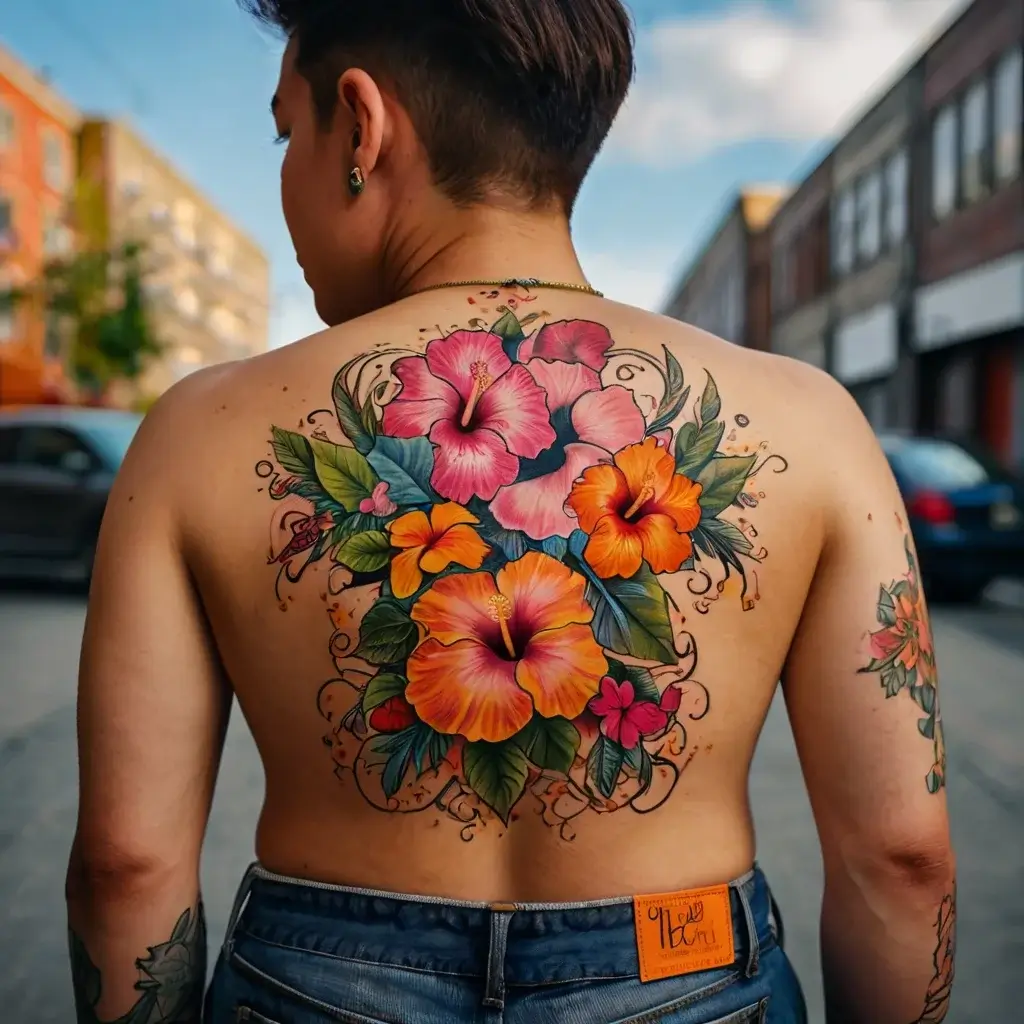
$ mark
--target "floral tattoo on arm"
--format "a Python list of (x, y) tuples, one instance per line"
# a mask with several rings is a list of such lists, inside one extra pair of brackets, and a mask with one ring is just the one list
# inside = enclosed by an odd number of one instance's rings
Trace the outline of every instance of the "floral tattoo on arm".
[(863, 673), (877, 673), (887, 699), (896, 697), (904, 689), (925, 715), (917, 722), (920, 733), (933, 744), (934, 764), (925, 779), (929, 792), (936, 793), (945, 785), (946, 759), (943, 728), (937, 693), (937, 671), (929, 619), (920, 582), (917, 563), (909, 537), (904, 541), (909, 570), (904, 577), (880, 588), (877, 607), (877, 617), (881, 627), (870, 635), (871, 661), (859, 670)]
[(709, 690), (696, 679), (698, 645), (664, 579), (678, 574), (699, 616), (722, 596), (735, 595), (749, 611), (759, 598), (756, 568), (766, 555), (747, 516), (765, 496), (756, 477), (767, 464), (775, 474), (788, 468), (783, 457), (735, 441), (750, 419), (738, 414), (727, 437), (717, 386), (711, 376), (692, 405), (681, 365), (666, 347), (661, 358), (616, 346), (606, 326), (583, 320), (548, 322), (527, 333), (544, 314), (521, 315), (528, 296), (499, 308), (500, 320), (437, 336), (420, 350), (386, 349), (363, 354), (342, 367), (333, 383), (333, 407), (310, 415), (299, 432), (273, 427), (270, 456), (256, 466), (277, 504), (269, 562), (277, 567), (277, 598), (315, 563), (329, 567), (323, 596), (335, 628), (329, 647), (339, 675), (322, 686), (317, 707), (332, 729), (326, 737), (339, 779), (353, 779), (363, 797), (382, 811), (413, 813), (434, 808), (457, 823), (465, 840), (494, 820), (508, 824), (528, 795), (545, 821), (569, 841), (578, 815), (623, 809), (646, 814), (665, 804), (688, 761), (686, 724), (709, 711)]

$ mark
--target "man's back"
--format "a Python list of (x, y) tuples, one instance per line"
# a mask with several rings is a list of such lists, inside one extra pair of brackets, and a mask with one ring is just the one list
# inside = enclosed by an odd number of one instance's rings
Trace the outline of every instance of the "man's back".
[(421, 297), (196, 382), (187, 418), (192, 436), (177, 439), (198, 485), (182, 506), (186, 556), (216, 636), (217, 650), (265, 761), (268, 794), (257, 841), (262, 864), (281, 873), (370, 887), (474, 899), (563, 900), (669, 890), (720, 881), (748, 869), (755, 851), (746, 798), (748, 764), (803, 607), (822, 543), (822, 470), (831, 466), (813, 410), (822, 384), (802, 366), (741, 350), (679, 324), (591, 298), (525, 294), (513, 310), (476, 289), (462, 294)]

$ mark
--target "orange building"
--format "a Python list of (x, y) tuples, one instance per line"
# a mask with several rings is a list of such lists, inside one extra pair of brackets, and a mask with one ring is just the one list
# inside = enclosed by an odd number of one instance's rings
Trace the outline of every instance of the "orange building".
[[(27, 289), (39, 276), (46, 262), (70, 251), (73, 244), (67, 209), (75, 182), (75, 135), (81, 118), (77, 111), (39, 76), (0, 45), (0, 294)], [(0, 405), (59, 400), (65, 389), (61, 332), (56, 324), (49, 322), (39, 301), (29, 295), (15, 303), (0, 302)]]

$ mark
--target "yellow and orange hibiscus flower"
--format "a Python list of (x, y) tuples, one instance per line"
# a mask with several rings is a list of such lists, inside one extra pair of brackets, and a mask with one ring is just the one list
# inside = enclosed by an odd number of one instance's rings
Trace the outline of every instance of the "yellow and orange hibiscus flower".
[(599, 577), (633, 577), (645, 559), (655, 573), (675, 572), (691, 557), (693, 550), (690, 534), (700, 521), (701, 511), (698, 503), (702, 489), (701, 485), (676, 472), (674, 457), (650, 436), (641, 443), (628, 446), (614, 456), (614, 464), (601, 464), (587, 469), (570, 494), (567, 503), (575, 512), (581, 529), (590, 536), (583, 556)]
[(498, 742), (510, 738), (527, 725), (535, 711), (545, 717), (577, 718), (595, 694), (607, 669), (607, 661), (590, 628), (593, 611), (584, 598), (585, 580), (560, 562), (539, 552), (530, 552), (493, 574), (485, 572), (452, 575), (437, 581), (412, 608), (411, 617), (426, 630), (426, 636), (408, 660), (406, 698), (422, 720), (440, 733), (461, 735), (468, 741)]
[(470, 569), (478, 569), (491, 549), (472, 528), (479, 520), (457, 503), (449, 502), (433, 506), (429, 517), (422, 511), (414, 511), (403, 516), (387, 526), (391, 545), (404, 550), (391, 561), (391, 587), (396, 598), (403, 599), (412, 596), (423, 584), (424, 574), (438, 574), (454, 563)]

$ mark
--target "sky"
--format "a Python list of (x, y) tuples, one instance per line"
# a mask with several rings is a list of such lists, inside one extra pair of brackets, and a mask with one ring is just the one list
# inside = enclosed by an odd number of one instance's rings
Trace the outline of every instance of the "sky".
[[(959, 0), (631, 0), (637, 35), (637, 79), (580, 198), (573, 223), (577, 249), (591, 281), (612, 298), (657, 311), (742, 184), (798, 181), (935, 33), (966, 4)], [(231, 0), (34, 0), (6, 6), (0, 25), (0, 41), (31, 66), (46, 71), (64, 96), (86, 112), (128, 117), (151, 143), (267, 250), (273, 279), (271, 345), (285, 344), (321, 328), (293, 252), (279, 206), (278, 178), (282, 149), (274, 146), (268, 103), (276, 84), (282, 43), (253, 24)]]

